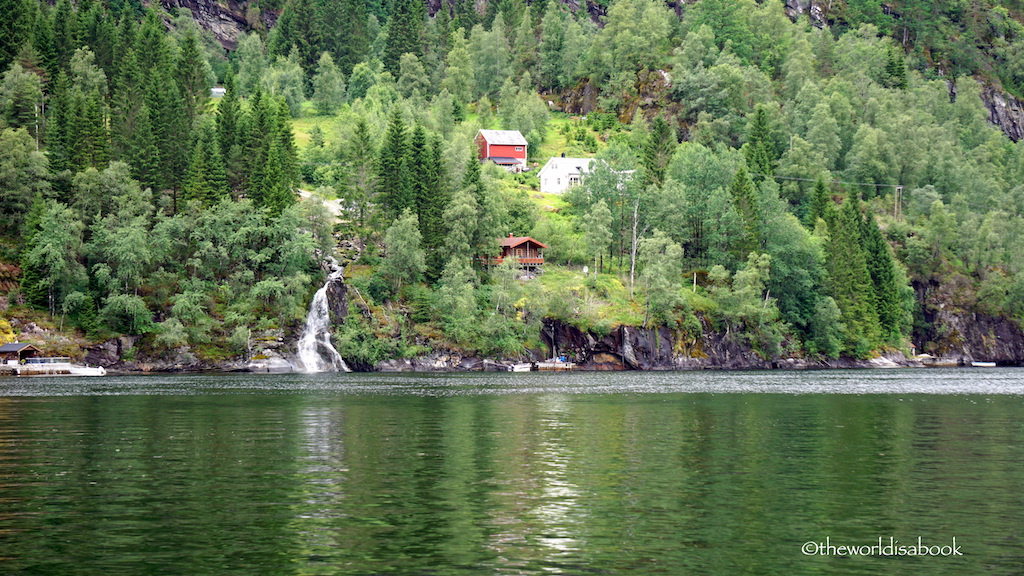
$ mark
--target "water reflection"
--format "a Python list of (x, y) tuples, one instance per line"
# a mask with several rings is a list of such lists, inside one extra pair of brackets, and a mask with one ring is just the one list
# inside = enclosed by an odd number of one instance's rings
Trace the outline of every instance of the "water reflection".
[[(509, 376), (360, 376), (260, 379), (249, 376), (122, 379), (81, 395), (69, 393), (81, 384), (55, 380), (51, 395), (0, 397), (0, 571), (5, 574), (481, 574), (738, 574), (1019, 573), (1024, 516), (1024, 397), (1015, 394), (1022, 371), (1006, 371), (975, 386), (995, 393), (921, 395), (902, 392), (927, 385), (943, 391), (957, 385), (940, 373), (929, 383), (898, 379), (905, 372), (686, 374), (517, 379)], [(955, 536), (971, 554), (964, 558), (805, 557), (800, 544), (823, 539), (858, 545), (891, 536), (906, 541), (920, 536), (937, 541)], [(758, 377), (764, 389), (869, 387), (889, 394), (749, 394)]]

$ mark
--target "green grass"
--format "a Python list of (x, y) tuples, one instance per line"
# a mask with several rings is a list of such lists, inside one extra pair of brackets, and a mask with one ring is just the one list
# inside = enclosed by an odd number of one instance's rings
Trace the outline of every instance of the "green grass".
[(542, 275), (526, 284), (527, 298), (533, 308), (546, 311), (546, 315), (575, 324), (584, 329), (593, 329), (599, 332), (607, 331), (620, 325), (640, 325), (643, 321), (643, 302), (629, 300), (628, 286), (618, 277), (610, 274), (600, 274), (595, 282), (592, 274), (585, 279), (581, 269), (546, 264)]

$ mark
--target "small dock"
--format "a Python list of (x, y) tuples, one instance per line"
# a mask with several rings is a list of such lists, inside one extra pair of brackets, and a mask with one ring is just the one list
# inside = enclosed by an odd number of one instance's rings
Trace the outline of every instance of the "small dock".
[(31, 357), (20, 362), (16, 360), (9, 360), (5, 363), (0, 365), (0, 375), (13, 376), (45, 376), (64, 375), (87, 376), (101, 376), (106, 375), (106, 370), (102, 367), (85, 366), (73, 363), (69, 357)]
[(0, 374), (20, 376), (43, 375), (70, 375), (72, 366), (71, 359), (67, 357), (32, 357), (26, 359), (22, 362), (10, 361), (0, 366)]

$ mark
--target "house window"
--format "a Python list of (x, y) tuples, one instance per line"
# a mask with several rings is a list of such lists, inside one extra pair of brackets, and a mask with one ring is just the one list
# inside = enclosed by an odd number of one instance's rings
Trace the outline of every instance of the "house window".
[(523, 147), (519, 146), (517, 146), (516, 148), (515, 146), (515, 151), (519, 152), (523, 151)]

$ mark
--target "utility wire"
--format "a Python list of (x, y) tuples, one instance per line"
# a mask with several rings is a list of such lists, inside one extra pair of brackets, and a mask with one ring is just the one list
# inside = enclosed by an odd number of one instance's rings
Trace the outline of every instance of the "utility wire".
[[(838, 184), (843, 184), (878, 187), (889, 187), (896, 188), (904, 186), (900, 184), (887, 184), (865, 183), (841, 181), (834, 180), (832, 181), (826, 181), (827, 183)], [(789, 180), (812, 182), (816, 182), (817, 179), (778, 176), (755, 173), (748, 173), (753, 176), (759, 176), (769, 178)]]

